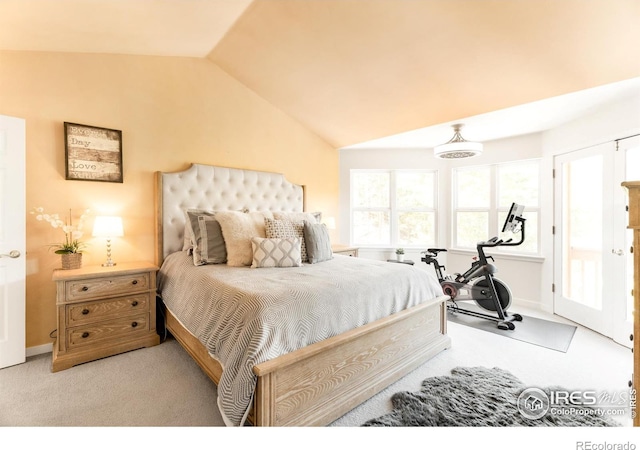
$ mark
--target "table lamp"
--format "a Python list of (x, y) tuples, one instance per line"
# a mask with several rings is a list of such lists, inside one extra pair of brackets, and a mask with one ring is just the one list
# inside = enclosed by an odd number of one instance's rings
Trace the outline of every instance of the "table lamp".
[(92, 236), (97, 237), (104, 237), (107, 241), (107, 261), (101, 265), (107, 267), (108, 267), (117, 265), (111, 260), (111, 239), (114, 237), (123, 237), (123, 227), (122, 218), (118, 216), (98, 216), (95, 218)]

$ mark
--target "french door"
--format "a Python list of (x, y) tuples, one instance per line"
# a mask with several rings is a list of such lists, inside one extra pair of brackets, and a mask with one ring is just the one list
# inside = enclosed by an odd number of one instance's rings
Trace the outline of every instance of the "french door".
[(640, 138), (632, 138), (600, 145), (555, 157), (555, 172), (554, 309), (555, 313), (603, 334), (626, 346), (632, 346), (629, 337), (632, 332), (632, 285), (631, 235), (627, 227), (627, 194), (621, 183), (628, 180), (640, 180)]

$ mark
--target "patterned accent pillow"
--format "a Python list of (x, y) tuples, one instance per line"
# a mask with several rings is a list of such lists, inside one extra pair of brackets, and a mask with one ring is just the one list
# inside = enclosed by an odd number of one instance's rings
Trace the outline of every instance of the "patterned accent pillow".
[(253, 254), (252, 268), (294, 267), (298, 267), (302, 265), (301, 254), (301, 241), (297, 238), (265, 238), (255, 237), (251, 239)]
[(304, 222), (302, 221), (283, 220), (269, 219), (265, 219), (265, 234), (267, 238), (296, 238), (300, 240), (301, 244), (301, 254), (302, 262), (308, 262), (305, 240), (304, 242)]
[(330, 237), (327, 228), (325, 224), (313, 223), (306, 221), (304, 223), (304, 241), (305, 239), (308, 258), (308, 262), (312, 264), (329, 260), (333, 258), (333, 253), (331, 247)]
[(265, 232), (265, 218), (274, 218), (270, 212), (256, 212), (218, 211), (215, 217), (220, 224), (226, 247), (227, 257), (227, 265), (232, 266), (251, 266), (253, 257), (251, 238), (255, 237), (266, 237)]
[(225, 263), (227, 259), (226, 247), (220, 224), (213, 216), (199, 215), (197, 218), (197, 225), (194, 231), (193, 239), (195, 243), (193, 250), (193, 259), (196, 266), (208, 264), (218, 264)]

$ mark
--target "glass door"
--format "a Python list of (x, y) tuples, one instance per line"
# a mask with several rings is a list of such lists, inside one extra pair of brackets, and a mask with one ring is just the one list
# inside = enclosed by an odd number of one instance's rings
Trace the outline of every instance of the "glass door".
[(613, 339), (624, 345), (631, 346), (629, 336), (632, 331), (632, 267), (630, 257), (630, 235), (627, 229), (626, 192), (621, 186), (621, 182), (636, 177), (640, 179), (640, 146), (631, 140), (600, 145), (556, 157), (555, 164), (555, 192), (554, 312)]

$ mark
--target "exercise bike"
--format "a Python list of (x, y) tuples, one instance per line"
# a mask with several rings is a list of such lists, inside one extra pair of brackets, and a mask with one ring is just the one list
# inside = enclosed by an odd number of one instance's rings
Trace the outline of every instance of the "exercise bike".
[[(447, 269), (438, 262), (437, 258), (439, 253), (448, 251), (441, 248), (430, 248), (422, 253), (421, 261), (429, 265), (433, 264), (439, 282), (445, 295), (451, 297), (446, 308), (453, 313), (459, 313), (497, 322), (497, 328), (504, 330), (515, 330), (515, 322), (522, 321), (522, 316), (518, 314), (511, 314), (507, 312), (511, 304), (512, 296), (509, 287), (502, 281), (494, 276), (498, 269), (489, 260), (494, 261), (494, 257), (485, 255), (484, 249), (502, 246), (517, 246), (523, 243), (525, 238), (525, 220), (522, 216), (524, 206), (513, 203), (502, 228), (502, 232), (520, 233), (520, 240), (513, 243), (511, 238), (505, 241), (496, 237), (476, 243), (478, 257), (474, 259), (470, 269), (461, 274), (448, 275), (443, 272)], [(489, 313), (458, 307), (457, 301), (472, 301)]]

